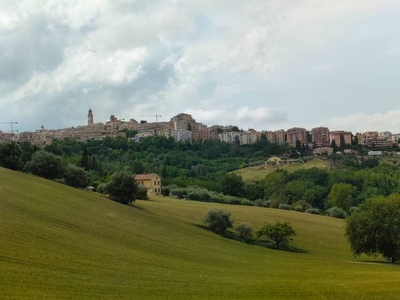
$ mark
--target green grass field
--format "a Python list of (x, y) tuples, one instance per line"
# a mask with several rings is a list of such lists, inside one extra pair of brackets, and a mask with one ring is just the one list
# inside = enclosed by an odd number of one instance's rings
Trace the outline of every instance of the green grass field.
[(262, 179), (269, 174), (273, 172), (278, 169), (286, 170), (289, 172), (293, 172), (300, 169), (307, 169), (315, 167), (325, 169), (326, 169), (330, 166), (327, 162), (317, 159), (313, 159), (303, 164), (289, 165), (265, 165), (261, 166), (249, 167), (237, 170), (232, 173), (242, 176), (243, 180), (247, 182), (249, 181), (253, 181)]
[[(95, 193), (75, 189), (36, 177), (0, 168), (0, 299), (347, 299), (398, 299), (400, 294), (400, 266), (387, 263), (381, 259), (353, 258), (345, 239), (342, 220), (290, 211), (253, 207), (211, 204), (155, 197), (148, 201), (138, 201), (132, 206), (126, 206), (115, 203)], [(212, 208), (222, 208), (231, 212), (237, 226), (241, 221), (249, 222), (256, 231), (264, 222), (289, 221), (298, 233), (292, 245), (308, 253), (292, 253), (258, 247), (223, 238), (198, 226), (207, 211)]]

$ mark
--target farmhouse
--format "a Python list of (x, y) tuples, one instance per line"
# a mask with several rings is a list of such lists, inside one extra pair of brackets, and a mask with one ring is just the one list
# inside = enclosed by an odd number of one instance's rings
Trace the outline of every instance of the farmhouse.
[(138, 174), (135, 176), (135, 180), (140, 186), (144, 186), (148, 189), (148, 193), (151, 194), (157, 194), (161, 193), (161, 177), (156, 174), (148, 174), (144, 173), (146, 174)]

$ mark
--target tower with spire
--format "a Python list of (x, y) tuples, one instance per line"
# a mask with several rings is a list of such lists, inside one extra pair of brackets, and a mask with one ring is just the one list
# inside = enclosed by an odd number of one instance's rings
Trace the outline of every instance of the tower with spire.
[(93, 123), (93, 114), (91, 109), (89, 109), (88, 114), (88, 125), (93, 125), (94, 121)]

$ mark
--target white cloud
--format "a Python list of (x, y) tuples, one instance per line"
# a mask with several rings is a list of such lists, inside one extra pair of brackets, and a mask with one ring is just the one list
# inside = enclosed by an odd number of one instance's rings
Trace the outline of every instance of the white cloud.
[[(52, 127), (70, 126), (71, 120), (85, 122), (87, 110), (90, 106), (95, 112), (97, 121), (104, 121), (111, 113), (128, 119), (140, 114), (160, 113), (165, 120), (180, 112), (191, 111), (194, 118), (205, 123), (231, 123), (243, 127), (269, 128), (272, 124), (279, 126), (284, 123), (293, 126), (302, 126), (327, 119), (338, 124), (344, 120), (352, 127), (351, 116), (341, 119), (344, 110), (350, 115), (358, 112), (361, 106), (367, 116), (397, 110), (400, 87), (394, 78), (398, 71), (398, 37), (393, 29), (400, 26), (396, 12), (400, 6), (395, 0), (315, 1), (276, 1), (250, 0), (243, 2), (232, 1), (164, 0), (101, 0), (97, 1), (61, 0), (33, 1), (29, 0), (11, 1), (0, 0), (0, 98), (0, 120), (17, 117), (32, 126), (44, 120)], [(381, 126), (393, 126), (389, 118), (381, 118)], [(21, 108), (25, 108), (30, 113), (21, 117)], [(63, 118), (56, 117), (55, 111), (62, 112)]]
[(375, 131), (390, 131), (393, 133), (400, 133), (400, 109), (399, 109), (381, 113), (376, 113), (372, 114), (362, 113), (357, 113), (342, 117), (329, 118), (319, 125), (326, 126), (330, 128), (330, 130), (346, 130), (351, 131), (354, 133), (358, 132)]
[(286, 114), (279, 110), (272, 110), (265, 107), (259, 107), (255, 109), (252, 109), (247, 106), (236, 108), (223, 108), (211, 110), (193, 109), (188, 109), (184, 112), (191, 114), (198, 121), (210, 125), (228, 125), (226, 124), (236, 125), (243, 129), (256, 128), (260, 130), (264, 130), (271, 127), (273, 125), (286, 121)]

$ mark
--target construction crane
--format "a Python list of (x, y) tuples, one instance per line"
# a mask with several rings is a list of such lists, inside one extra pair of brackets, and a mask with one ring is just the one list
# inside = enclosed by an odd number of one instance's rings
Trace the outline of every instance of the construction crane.
[(0, 124), (10, 124), (11, 126), (11, 133), (13, 134), (14, 133), (14, 129), (13, 128), (14, 124), (18, 124), (18, 122), (10, 121), (12, 122), (0, 122)]
[(156, 119), (156, 124), (158, 122), (158, 118), (163, 116), (159, 115), (156, 113), (157, 114), (149, 115), (139, 115), (137, 116), (148, 117), (155, 117)]

